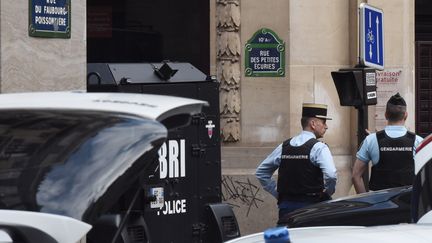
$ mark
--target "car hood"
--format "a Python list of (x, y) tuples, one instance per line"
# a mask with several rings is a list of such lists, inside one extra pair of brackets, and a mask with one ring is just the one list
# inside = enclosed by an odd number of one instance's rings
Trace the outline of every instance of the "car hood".
[(34, 243), (60, 243), (74, 243), (81, 242), (80, 240), (85, 237), (91, 228), (91, 226), (82, 222), (68, 217), (50, 214), (46, 214), (42, 213), (12, 210), (0, 210), (0, 242), (4, 243), (9, 242), (18, 242), (11, 239), (14, 238), (15, 240), (19, 239), (19, 242)]
[[(357, 227), (353, 226), (349, 227), (342, 226), (324, 227), (311, 227), (288, 229), (291, 242), (294, 243), (314, 243), (318, 242), (323, 243), (344, 243), (348, 242), (353, 243), (379, 243), (384, 242), (401, 243), (412, 242), (421, 243), (432, 242), (432, 233), (431, 235), (432, 225), (408, 224), (402, 224), (400, 225), (379, 226), (369, 227)], [(264, 243), (264, 239), (263, 232), (251, 235), (242, 237), (226, 242), (229, 243)]]
[[(388, 189), (355, 195), (327, 201), (311, 205), (294, 211), (281, 218), (278, 223), (281, 225), (287, 225), (290, 227), (295, 227), (314, 226), (325, 225), (362, 225), (362, 217), (370, 217), (365, 212), (373, 214), (374, 211), (379, 211), (384, 215), (387, 209), (389, 214), (393, 214), (391, 210), (401, 206), (400, 205), (396, 205), (397, 201), (393, 202), (392, 200), (398, 196), (411, 193), (412, 187), (408, 186), (402, 187)], [(405, 208), (398, 208), (407, 211), (407, 216), (409, 216), (409, 201), (407, 202), (399, 203)], [(406, 198), (410, 198), (409, 194)]]
[(171, 96), (147, 94), (117, 93), (87, 93), (84, 91), (61, 91), (57, 92), (44, 92), (18, 93), (0, 94), (0, 110), (14, 109), (18, 109), (71, 110), (79, 110), (116, 112), (135, 115), (148, 118), (152, 120), (162, 121), (175, 115), (194, 113), (200, 112), (202, 105), (208, 105), (206, 101)]

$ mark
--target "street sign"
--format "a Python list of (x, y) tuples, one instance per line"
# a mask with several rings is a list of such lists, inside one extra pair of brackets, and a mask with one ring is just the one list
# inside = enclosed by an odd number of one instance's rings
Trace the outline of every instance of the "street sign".
[(271, 30), (266, 28), (262, 28), (256, 32), (250, 40), (246, 42), (245, 51), (245, 76), (250, 77), (285, 77), (285, 42), (278, 37), (276, 33)]
[(384, 35), (383, 10), (377, 8), (364, 3), (360, 4), (360, 62), (365, 66), (371, 67), (380, 70), (384, 70)]
[(36, 37), (59, 38), (71, 38), (71, 0), (29, 0), (29, 28), (28, 30), (29, 36)]

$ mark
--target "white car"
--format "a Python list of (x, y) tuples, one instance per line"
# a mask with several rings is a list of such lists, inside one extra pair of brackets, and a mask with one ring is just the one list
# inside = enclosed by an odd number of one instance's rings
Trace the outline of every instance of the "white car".
[[(137, 181), (141, 173), (155, 164), (158, 150), (167, 138), (169, 129), (187, 125), (190, 121), (190, 116), (200, 112), (202, 107), (208, 103), (200, 100), (168, 96), (122, 93), (90, 93), (78, 92), (45, 92), (0, 94), (0, 210), (0, 226), (0, 242), (41, 243), (76, 243), (87, 233), (87, 243), (119, 242), (116, 239), (128, 221), (125, 215), (118, 227), (102, 232), (111, 239), (103, 240), (97, 238), (89, 240), (91, 225), (95, 230), (97, 219), (111, 209), (116, 201)], [(137, 199), (142, 190), (138, 184), (135, 191)]]
[(400, 243), (414, 242), (419, 243), (432, 242), (432, 143), (432, 135), (429, 135), (417, 148), (415, 159), (415, 177), (413, 185), (413, 195), (411, 207), (411, 214), (414, 222), (417, 223), (366, 227), (360, 226), (339, 226), (317, 227), (291, 228), (281, 227), (271, 228), (263, 232), (241, 237), (227, 242), (228, 243), (282, 243), (286, 242), (295, 243), (367, 243), (379, 243), (383, 242)]
[(0, 210), (0, 242), (3, 243), (70, 243), (76, 243), (83, 239), (87, 233), (91, 229), (91, 225), (85, 223), (68, 217), (51, 214), (47, 214), (43, 213), (11, 210)]

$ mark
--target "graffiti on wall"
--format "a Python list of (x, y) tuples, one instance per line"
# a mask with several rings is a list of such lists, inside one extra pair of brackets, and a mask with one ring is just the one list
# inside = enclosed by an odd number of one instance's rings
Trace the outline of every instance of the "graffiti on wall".
[(246, 217), (248, 216), (252, 208), (259, 208), (261, 202), (262, 204), (264, 200), (257, 198), (258, 193), (260, 190), (260, 188), (251, 182), (248, 177), (246, 181), (242, 181), (235, 179), (231, 176), (222, 176), (222, 199), (227, 202), (234, 207), (243, 207), (243, 206), (247, 207)]

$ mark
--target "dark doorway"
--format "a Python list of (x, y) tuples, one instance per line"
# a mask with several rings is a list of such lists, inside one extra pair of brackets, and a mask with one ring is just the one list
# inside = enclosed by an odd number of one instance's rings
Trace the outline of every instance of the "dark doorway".
[(432, 1), (428, 0), (415, 0), (415, 31), (416, 53), (416, 58), (415, 63), (416, 67), (415, 71), (416, 75), (416, 122), (416, 133), (423, 137), (429, 135), (432, 131)]
[(209, 74), (210, 51), (209, 40), (210, 36), (209, 27), (210, 16), (209, 1), (197, 0), (185, 0), (181, 1), (163, 0), (154, 1), (150, 0), (87, 0), (87, 63), (100, 62), (122, 63), (135, 62), (159, 62), (166, 60), (177, 62), (186, 62), (190, 63), (205, 73)]

